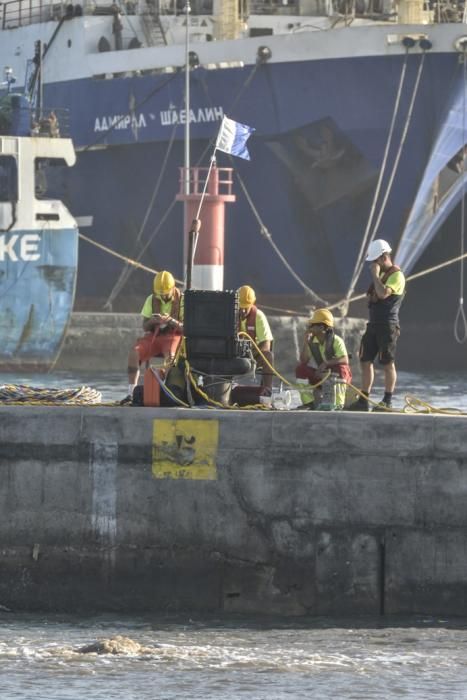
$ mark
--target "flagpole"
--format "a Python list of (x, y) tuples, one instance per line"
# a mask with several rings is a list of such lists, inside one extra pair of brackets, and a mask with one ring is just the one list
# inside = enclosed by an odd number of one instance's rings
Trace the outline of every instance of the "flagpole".
[[(218, 132), (213, 153), (211, 157), (209, 166), (202, 193), (196, 214), (196, 219), (199, 219), (200, 214), (206, 193), (207, 188), (212, 169), (216, 161), (216, 150), (218, 149), (237, 155), (241, 155), (230, 150), (226, 150), (221, 143), (221, 134), (223, 134), (226, 123), (236, 124), (224, 116)], [(194, 236), (193, 247), (193, 260), (194, 258), (199, 232)], [(249, 127), (246, 127), (251, 132), (255, 130)], [(249, 135), (249, 132), (244, 139), (245, 143)], [(248, 151), (246, 152), (247, 159), (249, 157)], [(245, 157), (245, 153), (242, 153), (241, 157)], [(243, 128), (245, 128), (243, 124)], [(244, 146), (243, 142), (242, 146)]]
[(184, 151), (185, 187), (184, 191), (185, 195), (190, 195), (190, 67), (189, 44), (189, 24), (191, 9), (189, 0), (186, 0), (185, 11), (186, 28), (185, 43), (185, 118), (184, 141)]
[(212, 168), (216, 162), (215, 151), (216, 153), (216, 147), (212, 156), (211, 157), (210, 163), (207, 174), (204, 184), (202, 193), (196, 214), (196, 219), (199, 219), (200, 213), (205, 196)]
[[(184, 140), (184, 193), (187, 198), (190, 194), (190, 93), (190, 71), (189, 38), (189, 24), (191, 9), (189, 0), (186, 0), (185, 9), (185, 21), (186, 25), (185, 40), (185, 117)], [(188, 254), (185, 289), (191, 289), (191, 280), (193, 263), (197, 239), (198, 234), (190, 229), (188, 236)], [(184, 225), (188, 225), (187, 221)]]
[(199, 219), (199, 217), (202, 206), (205, 196), (212, 168), (216, 161), (216, 151), (218, 146), (219, 140), (219, 135), (222, 131), (223, 126), (224, 122), (224, 118), (223, 117), (216, 140), (215, 146), (211, 157), (207, 175), (205, 180), (203, 189), (195, 219)]
[[(216, 161), (215, 157), (216, 147), (211, 158), (210, 163), (207, 175), (205, 181), (202, 194), (200, 200), (196, 214), (195, 219), (199, 219), (200, 213), (202, 207), (206, 192), (212, 168)], [(199, 231), (194, 233), (192, 245), (191, 258), (193, 264), (197, 246), (199, 235)]]

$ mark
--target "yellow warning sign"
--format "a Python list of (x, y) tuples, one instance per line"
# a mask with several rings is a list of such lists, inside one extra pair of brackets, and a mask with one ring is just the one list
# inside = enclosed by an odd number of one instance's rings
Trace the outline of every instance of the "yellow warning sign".
[(216, 463), (219, 429), (218, 420), (154, 420), (153, 425), (152, 469), (154, 477), (160, 479), (184, 479), (217, 480), (217, 467)]

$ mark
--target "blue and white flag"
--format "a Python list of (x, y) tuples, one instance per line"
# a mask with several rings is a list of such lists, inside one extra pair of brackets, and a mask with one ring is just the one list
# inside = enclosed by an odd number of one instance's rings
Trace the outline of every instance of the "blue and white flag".
[(215, 148), (229, 154), (250, 160), (250, 155), (246, 146), (246, 142), (255, 129), (246, 125), (234, 121), (224, 116), (221, 125), (217, 139)]

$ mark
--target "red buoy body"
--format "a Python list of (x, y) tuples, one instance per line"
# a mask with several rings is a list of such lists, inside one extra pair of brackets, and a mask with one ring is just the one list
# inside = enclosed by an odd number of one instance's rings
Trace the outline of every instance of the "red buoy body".
[(177, 196), (177, 200), (184, 202), (185, 241), (184, 250), (184, 259), (186, 259), (188, 245), (187, 236), (192, 220), (196, 217), (207, 177), (209, 177), (199, 217), (202, 222), (194, 257), (192, 276), (192, 287), (197, 289), (216, 290), (223, 290), (224, 278), (225, 203), (235, 202), (236, 198), (232, 191), (232, 168), (219, 168), (213, 166), (209, 174), (209, 168), (194, 167), (190, 169), (190, 194), (185, 194), (183, 190), (185, 186), (185, 169), (181, 168), (181, 191)]

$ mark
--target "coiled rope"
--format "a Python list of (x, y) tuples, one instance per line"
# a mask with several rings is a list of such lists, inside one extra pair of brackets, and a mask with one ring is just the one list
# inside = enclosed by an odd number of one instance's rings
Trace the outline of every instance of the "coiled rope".
[(34, 387), (26, 385), (6, 385), (0, 385), (0, 404), (11, 405), (90, 405), (101, 404), (102, 399), (102, 395), (100, 391), (84, 385), (80, 387), (72, 389), (57, 389)]

